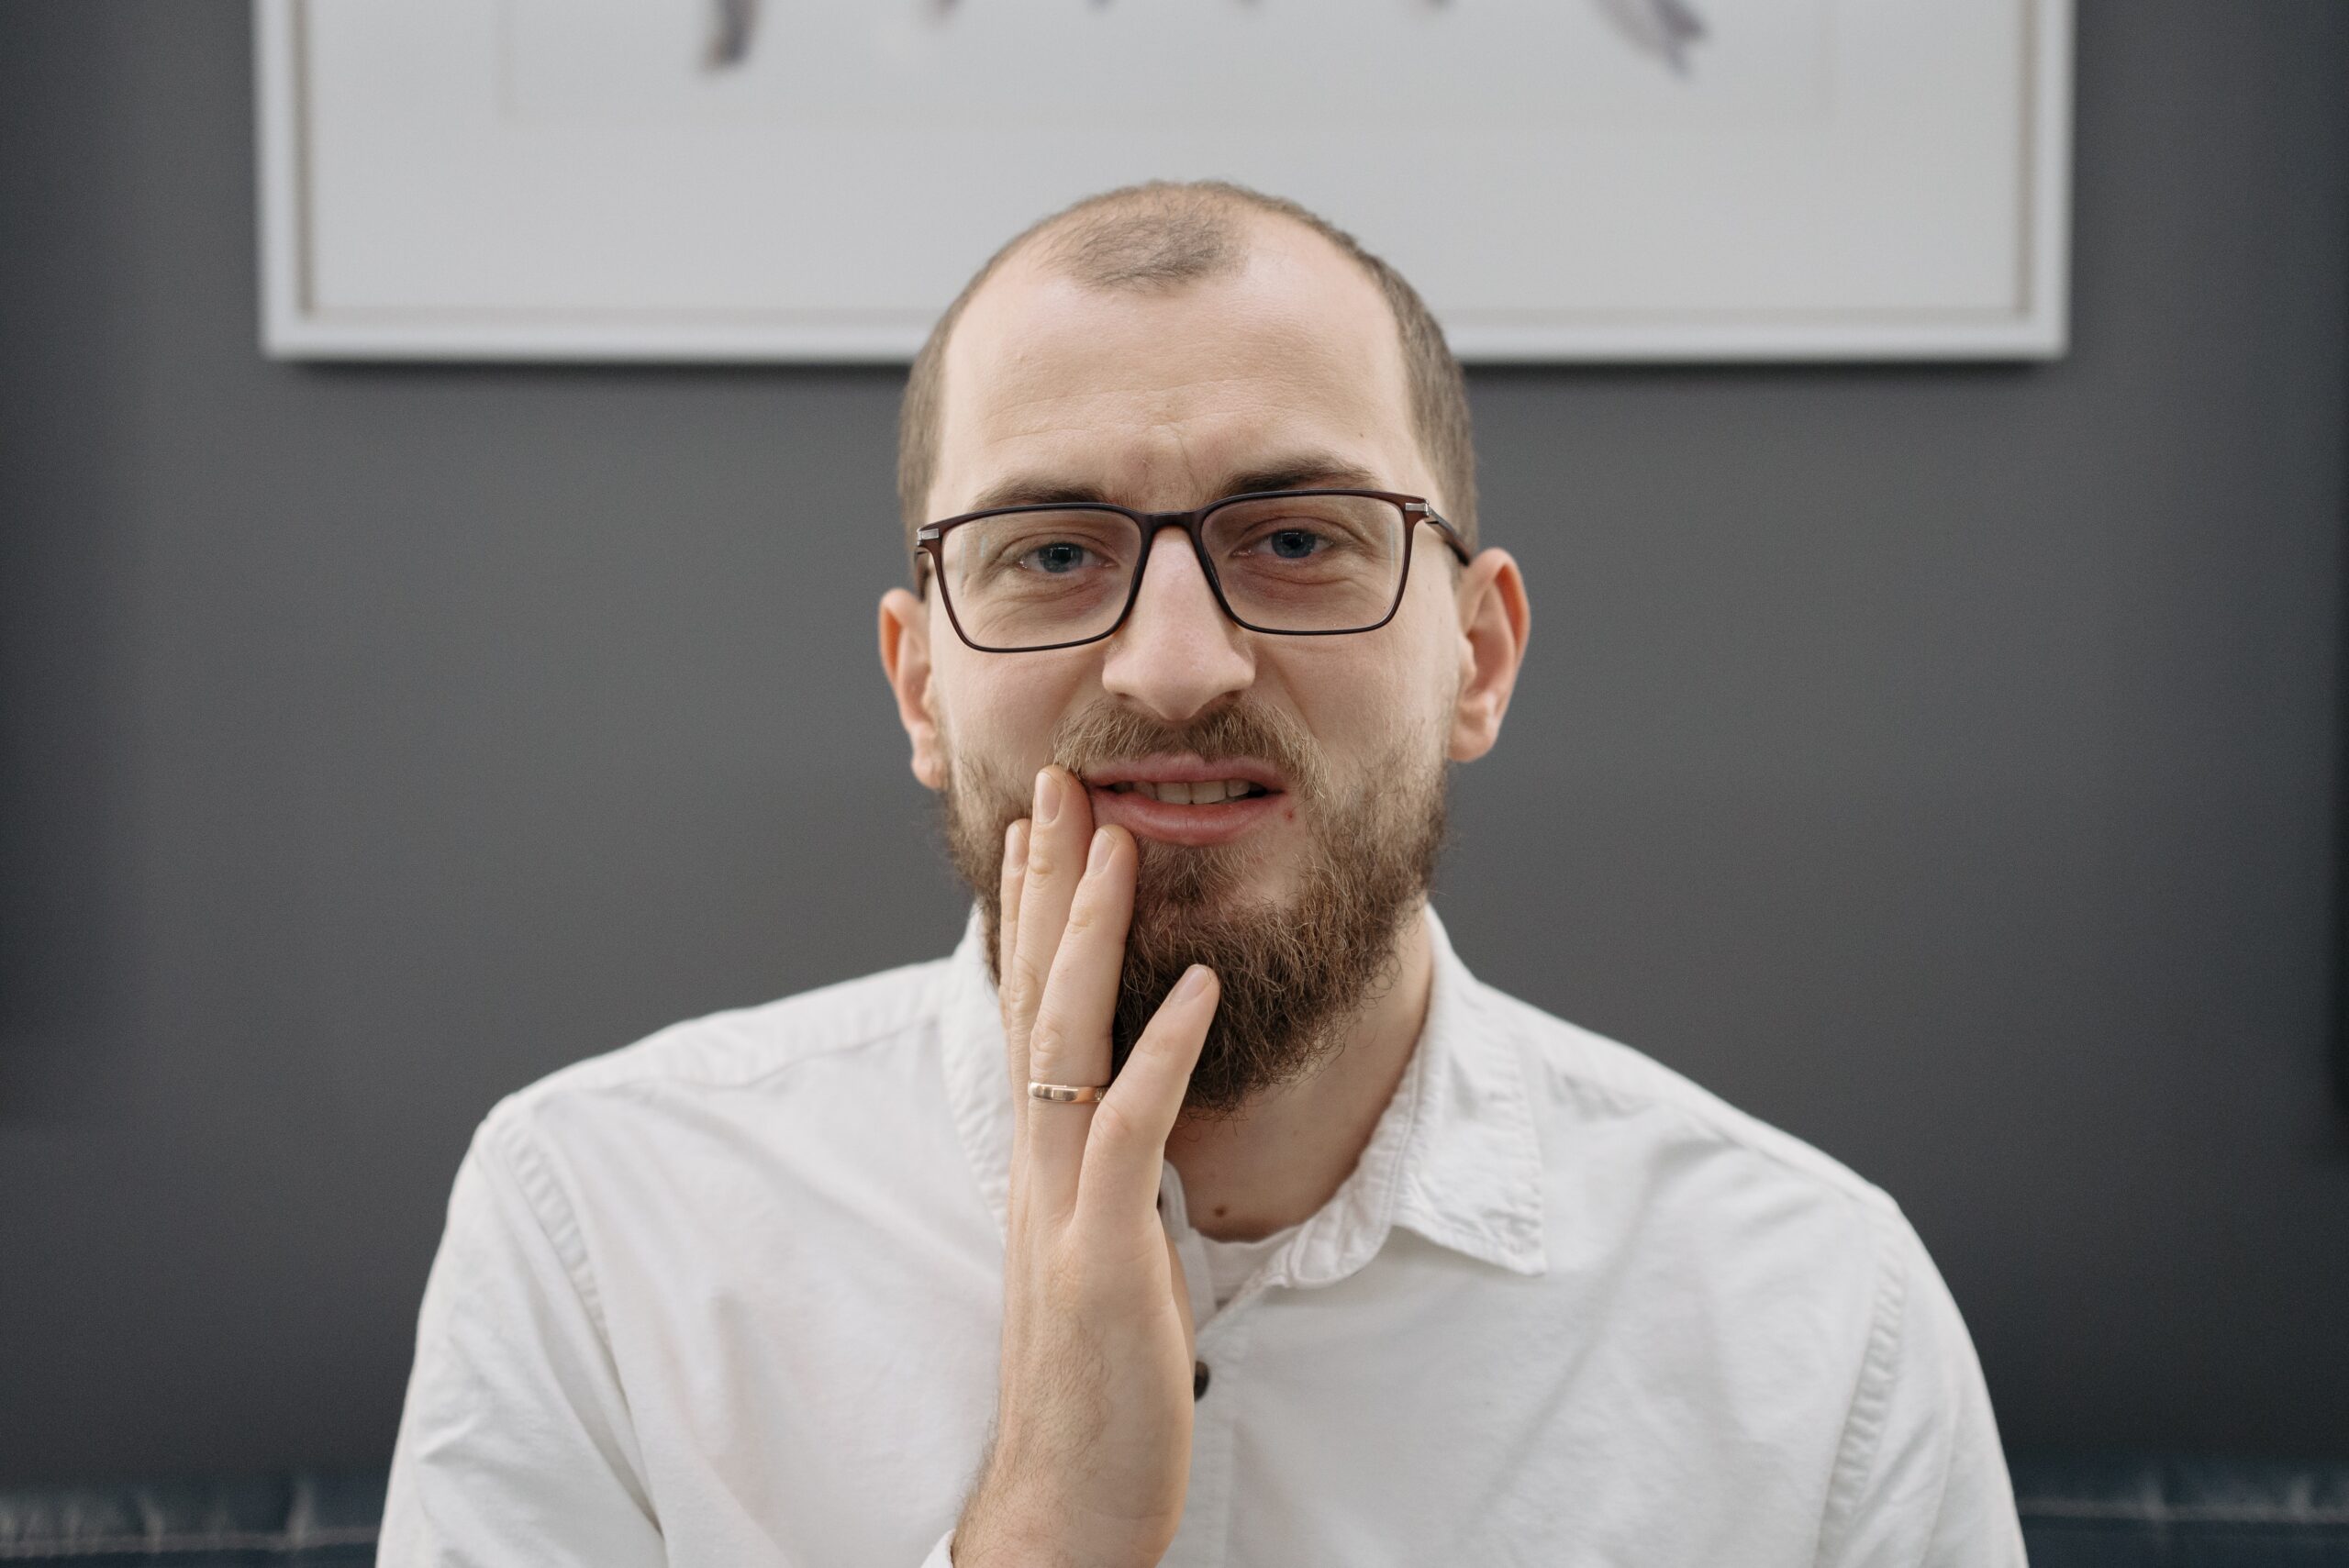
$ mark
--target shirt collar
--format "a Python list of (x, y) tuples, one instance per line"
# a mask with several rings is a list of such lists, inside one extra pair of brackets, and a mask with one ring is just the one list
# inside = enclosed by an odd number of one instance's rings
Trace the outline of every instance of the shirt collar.
[[(1547, 1271), (1543, 1234), (1543, 1170), (1520, 1042), (1506, 1014), (1456, 956), (1432, 908), (1425, 913), (1434, 967), (1428, 1017), (1410, 1062), (1353, 1173), (1278, 1256), (1268, 1282), (1300, 1287), (1331, 1284), (1353, 1273), (1376, 1254), (1395, 1224), (1473, 1258), (1529, 1276)], [(974, 906), (961, 943), (949, 962), (941, 1024), (949, 1103), (982, 1194), (1007, 1235), (1013, 1088), (980, 912)]]

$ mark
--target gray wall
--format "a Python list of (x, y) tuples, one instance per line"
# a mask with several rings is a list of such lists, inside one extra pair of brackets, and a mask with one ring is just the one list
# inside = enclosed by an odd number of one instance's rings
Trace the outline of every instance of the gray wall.
[[(0, 646), (6, 770), (0, 802), (0, 1480), (381, 1459), (394, 1433), (418, 1296), (457, 1157), (499, 1094), (676, 1018), (945, 951), (961, 921), (874, 666), (871, 602), (896, 570), (890, 482), (896, 372), (286, 366), (257, 355), (249, 21), (242, 4), (11, 3), (0, 20)], [(1474, 376), (1490, 535), (1526, 563), (1538, 612), (1530, 666), (1500, 752), (1464, 773), (1442, 907), (1487, 978), (1646, 1051), (1851, 1163), (1905, 1203), (1970, 1319), (2010, 1446), (2122, 1442), (2349, 1454), (2349, 1135), (2330, 1100), (2349, 207), (2349, 6), (2087, 0), (2079, 34), (2075, 353), (2045, 367), (1518, 371)]]

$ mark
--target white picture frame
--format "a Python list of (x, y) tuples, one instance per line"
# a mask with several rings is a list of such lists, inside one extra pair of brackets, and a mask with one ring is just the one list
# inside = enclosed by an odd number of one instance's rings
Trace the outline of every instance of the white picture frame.
[(2066, 348), (2072, 0), (255, 0), (262, 349), (279, 359), (907, 361), (962, 281), (1009, 234), (1074, 197), (1141, 177), (1229, 177), (1296, 198), (1347, 228), (1415, 281), (1467, 361), (2054, 359)]

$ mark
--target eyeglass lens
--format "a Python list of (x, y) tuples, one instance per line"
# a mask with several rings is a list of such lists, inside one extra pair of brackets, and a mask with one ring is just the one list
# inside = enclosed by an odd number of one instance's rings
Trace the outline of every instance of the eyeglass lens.
[[(1409, 523), (1397, 504), (1361, 495), (1272, 496), (1218, 506), (1204, 521), (1201, 536), (1216, 577), (1236, 618), (1270, 631), (1330, 632), (1365, 629), (1386, 617), (1400, 587)], [(1140, 525), (1122, 513), (1082, 506), (980, 517), (946, 530), (941, 541), (946, 595), (965, 637), (982, 646), (1010, 650), (1077, 641), (1107, 633), (1123, 611), (1149, 544)]]

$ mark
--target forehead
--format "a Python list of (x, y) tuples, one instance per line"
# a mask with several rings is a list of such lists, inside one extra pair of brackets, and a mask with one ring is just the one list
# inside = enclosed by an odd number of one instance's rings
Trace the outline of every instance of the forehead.
[(1378, 485), (1424, 494), (1428, 479), (1410, 428), (1401, 350), (1392, 314), (1375, 283), (1330, 242), (1294, 223), (1254, 223), (1238, 271), (1163, 290), (1093, 289), (1024, 254), (1008, 261), (969, 302), (947, 348), (932, 516), (970, 508), (1009, 482), (1047, 481), (1130, 505), (1169, 508), (1210, 500), (1228, 476), (1276, 470), (1298, 455), (1325, 455), (1357, 468)]

